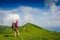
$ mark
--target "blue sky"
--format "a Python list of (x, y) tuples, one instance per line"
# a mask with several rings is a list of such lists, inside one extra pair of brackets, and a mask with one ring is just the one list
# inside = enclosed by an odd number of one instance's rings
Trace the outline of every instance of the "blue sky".
[(60, 0), (0, 0), (0, 25), (9, 25), (10, 26), (13, 21), (18, 20), (19, 20), (19, 25), (23, 25), (27, 23), (28, 22), (32, 23), (39, 26), (43, 27), (50, 30), (56, 31), (60, 31), (59, 29), (60, 27)]
[(44, 8), (44, 0), (1, 0), (0, 3), (0, 5), (1, 7), (10, 9), (15, 8), (19, 6), (23, 6), (21, 5), (25, 6), (36, 7), (42, 8), (43, 6)]

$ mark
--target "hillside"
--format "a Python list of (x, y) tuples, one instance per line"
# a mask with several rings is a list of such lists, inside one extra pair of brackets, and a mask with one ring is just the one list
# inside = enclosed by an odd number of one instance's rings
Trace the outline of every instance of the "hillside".
[(12, 31), (11, 27), (7, 27), (6, 25), (6, 27), (2, 26), (0, 26), (0, 40), (60, 40), (60, 35), (59, 37), (60, 33), (59, 31), (59, 33), (57, 32), (49, 31), (45, 29), (35, 25), (30, 23), (28, 23), (24, 25), (20, 27), (19, 26), (20, 36), (15, 38), (13, 34), (14, 31)]

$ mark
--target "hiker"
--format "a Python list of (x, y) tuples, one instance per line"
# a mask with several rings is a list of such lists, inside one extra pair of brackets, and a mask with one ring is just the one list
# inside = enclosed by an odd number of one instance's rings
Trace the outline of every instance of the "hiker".
[(12, 28), (14, 31), (14, 35), (16, 38), (17, 34), (19, 37), (18, 25), (18, 21), (14, 22), (12, 22)]

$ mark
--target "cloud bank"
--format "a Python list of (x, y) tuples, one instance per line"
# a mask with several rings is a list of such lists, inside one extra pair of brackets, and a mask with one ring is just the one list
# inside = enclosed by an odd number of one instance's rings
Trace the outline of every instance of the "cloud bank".
[(16, 14), (18, 13), (14, 14), (13, 13), (15, 12), (8, 10), (0, 10), (0, 25), (11, 25), (12, 22), (18, 19), (20, 20), (20, 16), (19, 18), (20, 15)]
[(28, 22), (33, 23), (37, 25), (45, 27), (43, 26), (60, 26), (60, 6), (58, 6), (54, 3), (58, 2), (58, 0), (46, 0), (45, 3), (46, 7), (50, 6), (49, 7), (49, 9), (47, 10), (36, 8), (25, 6), (20, 6), (17, 8), (10, 10), (1, 10), (0, 8), (0, 25), (11, 25), (11, 23), (17, 19), (20, 20), (20, 24), (18, 25), (20, 25), (24, 24)]

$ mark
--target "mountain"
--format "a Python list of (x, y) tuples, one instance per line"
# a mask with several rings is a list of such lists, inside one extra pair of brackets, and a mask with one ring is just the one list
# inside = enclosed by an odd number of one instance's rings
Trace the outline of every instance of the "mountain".
[[(22, 26), (20, 26), (18, 30), (20, 31), (20, 36), (15, 38), (12, 36), (14, 36), (13, 33), (14, 31), (10, 28), (12, 27), (6, 27), (8, 26), (4, 27), (3, 25), (2, 29), (5, 28), (4, 31), (2, 30), (0, 30), (1, 31), (4, 33), (2, 33), (2, 35), (0, 31), (0, 36), (1, 37), (3, 38), (0, 38), (1, 40), (60, 40), (60, 32), (58, 32), (50, 31), (40, 27), (30, 23), (28, 23)], [(1, 25), (0, 28), (1, 29)]]

